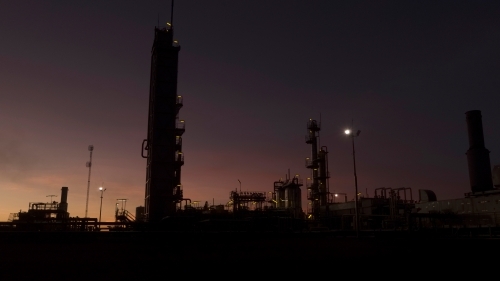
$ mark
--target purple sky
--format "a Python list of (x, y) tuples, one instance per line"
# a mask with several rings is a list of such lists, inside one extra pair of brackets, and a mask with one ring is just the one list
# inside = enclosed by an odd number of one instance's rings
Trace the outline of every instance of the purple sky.
[[(355, 140), (359, 190), (372, 196), (377, 187), (411, 187), (415, 199), (418, 189), (433, 189), (440, 199), (458, 198), (470, 191), (466, 157), (468, 145), (464, 112), (477, 109), (482, 111), (486, 147), (490, 150), (491, 165), (500, 164), (500, 16), (500, 2), (496, 1), (209, 1), (182, 0), (175, 3), (174, 30), (181, 46), (178, 93), (184, 97), (184, 106), (179, 115), (187, 122), (182, 146), (185, 156), (182, 179), (185, 196), (194, 200), (227, 203), (230, 190), (239, 188), (238, 178), (242, 183), (242, 190), (271, 191), (274, 183), (289, 171), (304, 178), (310, 174), (304, 166), (304, 158), (310, 156), (310, 146), (304, 142), (308, 118), (322, 119), (321, 142), (329, 149), (330, 190), (354, 195), (351, 142), (342, 132), (352, 122), (363, 133)], [(116, 198), (128, 198), (127, 209), (134, 211), (136, 206), (143, 205), (146, 164), (140, 153), (142, 141), (146, 136), (149, 87), (150, 53), (159, 13), (161, 27), (170, 19), (170, 1), (6, 1), (0, 0), (0, 221), (7, 220), (9, 213), (27, 209), (29, 202), (48, 201), (47, 195), (58, 195), (53, 200), (59, 201), (61, 186), (69, 186), (68, 204), (70, 216), (84, 216), (88, 171), (84, 164), (89, 160), (88, 144), (94, 145), (88, 216), (99, 217), (99, 186), (104, 183), (103, 220), (113, 220)]]

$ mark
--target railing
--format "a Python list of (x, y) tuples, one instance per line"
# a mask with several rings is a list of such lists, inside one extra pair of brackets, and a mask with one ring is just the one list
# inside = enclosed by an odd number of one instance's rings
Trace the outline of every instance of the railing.
[(176, 152), (175, 159), (176, 163), (177, 162), (183, 163), (184, 161), (184, 154), (181, 152)]
[(176, 136), (176, 140), (175, 143), (176, 145), (180, 145), (181, 147), (182, 143), (182, 137), (180, 136)]
[(318, 164), (313, 159), (307, 158), (305, 160), (305, 164), (306, 168), (317, 168), (318, 166)]
[(319, 131), (320, 129), (320, 124), (319, 126), (316, 120), (309, 120), (307, 123), (307, 129), (314, 131)]
[(176, 129), (181, 130), (185, 130), (185, 121), (183, 120), (181, 120), (177, 122), (176, 125)]
[(131, 222), (136, 221), (135, 215), (134, 217), (130, 212), (125, 210), (124, 215), (125, 213), (126, 218)]
[(268, 193), (264, 192), (243, 191), (240, 192), (232, 191), (230, 193), (230, 198), (231, 200), (236, 199), (249, 199), (264, 200), (268, 197)]
[(174, 188), (173, 193), (173, 195), (178, 197), (183, 198), (183, 192), (182, 185), (178, 185)]
[(37, 203), (30, 202), (29, 205), (29, 209), (36, 210), (58, 210), (59, 203), (51, 203), (35, 202)]
[(9, 216), (8, 221), (11, 222), (15, 220), (18, 220), (19, 218), (19, 213), (10, 213)]
[(183, 97), (179, 95), (178, 95), (176, 100), (176, 104), (180, 107), (184, 106), (183, 105)]

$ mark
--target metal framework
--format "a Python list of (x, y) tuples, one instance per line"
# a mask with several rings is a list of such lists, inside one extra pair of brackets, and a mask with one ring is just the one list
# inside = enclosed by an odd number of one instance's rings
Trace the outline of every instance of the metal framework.
[(316, 120), (310, 119), (307, 124), (308, 133), (305, 139), (307, 144), (311, 144), (311, 157), (306, 158), (306, 167), (311, 170), (311, 182), (307, 182), (306, 187), (308, 191), (308, 195), (307, 199), (310, 200), (311, 209), (310, 210), (309, 216), (316, 219), (320, 218), (321, 208), (328, 208), (329, 188), (329, 183), (328, 179), (330, 178), (328, 168), (328, 155), (327, 146), (322, 146), (318, 151), (320, 125)]
[(179, 111), (183, 105), (183, 98), (177, 94), (178, 54), (180, 47), (173, 37), (173, 27), (169, 23), (166, 28), (155, 28), (155, 36), (152, 49), (148, 125), (148, 134), (142, 145), (142, 157), (147, 158), (145, 200), (144, 221), (156, 222), (175, 213), (178, 205), (183, 199), (183, 194), (181, 182), (181, 167), (184, 163), (184, 156), (182, 150), (182, 135), (185, 130), (184, 120), (179, 120)]

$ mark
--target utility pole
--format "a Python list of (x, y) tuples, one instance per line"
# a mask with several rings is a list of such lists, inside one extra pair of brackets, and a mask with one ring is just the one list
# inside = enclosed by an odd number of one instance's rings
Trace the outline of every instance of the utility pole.
[(356, 237), (359, 237), (359, 218), (358, 189), (357, 178), (356, 167), (355, 152), (354, 137), (358, 137), (360, 133), (360, 130), (357, 130), (357, 132), (352, 132), (354, 131), (347, 129), (349, 130), (345, 130), (345, 134), (351, 137), (352, 141), (352, 146), (353, 164), (355, 183), (355, 225)]
[[(102, 186), (98, 188), (100, 189), (99, 190), (101, 193), (100, 200), (101, 198), (100, 203), (100, 207), (99, 220), (99, 224), (101, 221), (102, 205), (103, 194), (106, 189)], [(99, 226), (100, 228), (100, 225)]]
[(88, 216), (88, 205), (89, 197), (90, 181), (91, 173), (92, 159), (93, 145), (89, 145), (88, 148), (88, 149), (90, 152), (90, 161), (86, 163), (86, 165), (89, 169), (88, 178), (87, 192), (86, 201), (85, 218), (89, 217)]

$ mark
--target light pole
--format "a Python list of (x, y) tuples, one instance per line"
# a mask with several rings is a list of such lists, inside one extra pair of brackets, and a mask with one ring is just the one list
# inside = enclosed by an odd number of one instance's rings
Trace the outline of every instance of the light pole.
[(239, 190), (241, 194), (241, 182), (238, 178), (239, 186), (240, 187)]
[(99, 190), (101, 193), (100, 200), (101, 198), (100, 203), (100, 209), (99, 220), (99, 224), (101, 221), (102, 205), (103, 194), (105, 190), (106, 192), (106, 189), (101, 186), (100, 188), (99, 186)]
[(359, 221), (358, 200), (358, 193), (357, 178), (356, 169), (355, 154), (354, 137), (355, 137), (359, 136), (360, 132), (358, 129), (356, 133), (355, 133), (349, 129), (347, 129), (346, 131), (345, 129), (345, 134), (351, 137), (352, 141), (352, 148), (353, 154), (352, 152), (353, 158), (354, 175), (355, 181), (355, 223), (356, 237), (359, 237)]
[(89, 145), (88, 148), (88, 149), (90, 152), (90, 161), (87, 162), (85, 166), (89, 168), (88, 179), (87, 192), (86, 201), (85, 218), (87, 218), (88, 210), (88, 201), (89, 197), (90, 181), (91, 174), (92, 158), (92, 152), (94, 148), (93, 145)]

